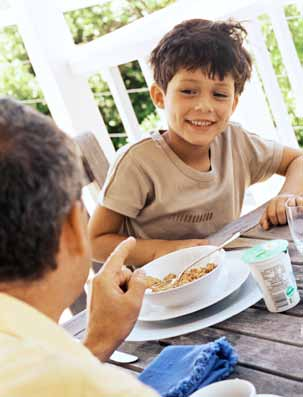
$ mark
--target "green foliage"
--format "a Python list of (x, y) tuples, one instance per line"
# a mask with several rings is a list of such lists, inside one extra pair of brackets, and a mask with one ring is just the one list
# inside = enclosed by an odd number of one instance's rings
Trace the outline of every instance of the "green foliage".
[(21, 37), (16, 27), (14, 26), (9, 26), (0, 31), (0, 63), (12, 62), (16, 59), (20, 61), (27, 61), (28, 57)]
[[(86, 43), (117, 29), (133, 21), (170, 4), (176, 0), (113, 0), (105, 4), (77, 10), (66, 13), (65, 18), (71, 31), (76, 44)], [(13, 96), (25, 101), (42, 112), (49, 115), (49, 111), (29, 60), (20, 35), (16, 27), (6, 27), (0, 31), (0, 93)], [(133, 62), (119, 66), (126, 87), (129, 91), (130, 98), (143, 131), (148, 131), (156, 127), (159, 123), (159, 118), (151, 101), (147, 90), (146, 83), (137, 62)], [(112, 96), (106, 83), (102, 78), (101, 74), (95, 74), (89, 78), (89, 83), (98, 104), (100, 110), (116, 148), (126, 143), (127, 139), (124, 135), (124, 129)], [(296, 132), (299, 142), (303, 148), (303, 118), (298, 118), (295, 112), (294, 102), (288, 79), (272, 29), (269, 19), (265, 16), (261, 18), (266, 39), (271, 55), (274, 68), (278, 76), (278, 80), (285, 99), (292, 122), (296, 128)], [(303, 19), (294, 18), (289, 20), (289, 26), (294, 38), (295, 45), (297, 49), (301, 63), (303, 64)], [(286, 16), (294, 17), (299, 15), (299, 11), (293, 4), (285, 8)]]
[(0, 92), (2, 95), (6, 95), (20, 99), (28, 103), (42, 113), (49, 114), (49, 110), (43, 99), (43, 94), (40, 88), (29, 60), (21, 37), (16, 27), (12, 26), (3, 29), (0, 33)]
[(65, 17), (72, 33), (76, 44), (88, 42), (94, 39), (119, 28), (131, 22), (168, 5), (174, 2), (174, 0), (133, 0), (129, 1), (123, 0), (113, 0), (102, 5), (98, 5), (88, 8), (73, 11), (65, 14)]
[[(283, 62), (279, 48), (273, 30), (269, 17), (264, 15), (259, 18), (262, 23), (262, 29), (266, 40), (266, 44), (271, 56), (273, 67), (278, 77), (278, 82), (286, 104), (287, 105), (287, 109), (291, 119), (292, 125), (295, 126), (295, 132), (299, 143), (303, 148), (303, 118), (299, 118), (296, 114), (295, 107), (295, 102), (293, 97), (289, 80)], [(303, 65), (303, 18), (296, 18), (300, 16), (300, 12), (295, 5), (290, 5), (284, 8), (286, 17), (290, 17), (288, 20), (288, 24), (301, 62)]]
[[(174, 0), (134, 0), (130, 1), (122, 0), (114, 0), (109, 3), (67, 13), (65, 17), (72, 33), (75, 43), (85, 43), (104, 35), (148, 14), (164, 7), (174, 2)], [(90, 86), (98, 102), (100, 111), (111, 135), (124, 133), (124, 129), (113, 99), (110, 94), (108, 86), (100, 74), (96, 74), (89, 79)], [(132, 62), (121, 66), (120, 69), (126, 88), (130, 90), (146, 88), (146, 83), (137, 62)], [(148, 93), (136, 92), (138, 93), (130, 93), (130, 98), (139, 122), (141, 124), (147, 116), (155, 112), (155, 110)], [(111, 138), (116, 148), (118, 148), (126, 142), (126, 138), (116, 137)], [(156, 126), (149, 123), (153, 129)]]
[(149, 132), (154, 129), (156, 128), (160, 128), (161, 126), (160, 119), (157, 113), (150, 113), (143, 121), (141, 124), (141, 127), (144, 132)]
[[(289, 19), (289, 27), (293, 37), (294, 43), (298, 53), (301, 64), (303, 65), (303, 21), (302, 16), (301, 18), (297, 18)], [(285, 8), (285, 13), (287, 17), (296, 17), (300, 16), (300, 12), (299, 11), (295, 5), (290, 5)]]

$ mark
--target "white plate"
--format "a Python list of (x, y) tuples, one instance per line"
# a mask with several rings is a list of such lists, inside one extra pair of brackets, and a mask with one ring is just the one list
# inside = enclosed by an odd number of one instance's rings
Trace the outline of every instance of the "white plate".
[(192, 313), (215, 304), (229, 295), (239, 288), (246, 280), (249, 275), (249, 267), (241, 259), (243, 251), (239, 250), (237, 251), (226, 251), (222, 270), (218, 280), (218, 288), (214, 290), (210, 290), (208, 294), (203, 296), (200, 300), (192, 303), (188, 305), (171, 307), (173, 306), (152, 305), (144, 301), (139, 316), (139, 321), (155, 321), (166, 320)]
[(141, 321), (137, 321), (134, 328), (128, 337), (126, 341), (143, 341), (164, 339), (181, 335), (203, 329), (223, 321), (241, 312), (254, 304), (260, 300), (262, 295), (251, 275), (250, 275), (244, 284), (236, 291), (216, 304), (202, 310), (180, 317), (168, 320), (151, 322)]

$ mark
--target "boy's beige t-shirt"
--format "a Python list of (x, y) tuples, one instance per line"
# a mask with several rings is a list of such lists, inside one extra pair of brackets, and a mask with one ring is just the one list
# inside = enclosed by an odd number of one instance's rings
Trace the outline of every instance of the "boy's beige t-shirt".
[(273, 141), (264, 139), (257, 135), (247, 132), (238, 123), (230, 123), (224, 132), (217, 136), (210, 146), (211, 162), (211, 170), (207, 172), (201, 172), (188, 166), (173, 152), (159, 132), (155, 132), (149, 137), (134, 144), (123, 147), (117, 154), (116, 160), (110, 169), (104, 186), (99, 196), (99, 204), (125, 216), (125, 220), (121, 233), (145, 239), (180, 239), (201, 238), (217, 231), (225, 225), (240, 216), (245, 190), (249, 186), (257, 182), (263, 181), (273, 175), (277, 170), (282, 158), (283, 146)]

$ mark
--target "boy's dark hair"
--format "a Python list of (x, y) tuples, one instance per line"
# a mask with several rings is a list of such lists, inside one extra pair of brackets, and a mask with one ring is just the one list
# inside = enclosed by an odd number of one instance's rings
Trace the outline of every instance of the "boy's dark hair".
[(238, 22), (230, 20), (223, 22), (217, 21), (217, 22), (201, 19), (191, 19), (183, 22), (177, 25), (162, 38), (151, 54), (150, 59), (150, 63), (153, 69), (155, 82), (166, 92), (168, 84), (173, 77), (180, 69), (195, 70), (199, 69), (206, 70), (210, 78), (214, 78), (217, 74), (221, 80), (229, 73), (232, 75), (235, 81), (235, 93), (240, 95), (243, 90), (245, 82), (251, 77), (252, 61), (250, 55), (243, 46), (243, 41), (247, 34), (245, 28)]
[(82, 177), (81, 167), (73, 141), (54, 125), (51, 119), (9, 98), (0, 98), (0, 281), (33, 280), (42, 277), (46, 271), (56, 268), (56, 255), (58, 251), (60, 234), (62, 225), (74, 202), (80, 198)]

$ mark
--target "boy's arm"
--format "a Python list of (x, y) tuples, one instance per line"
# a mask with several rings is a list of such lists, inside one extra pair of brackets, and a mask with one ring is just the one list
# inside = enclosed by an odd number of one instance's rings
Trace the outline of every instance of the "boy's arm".
[(281, 190), (277, 196), (271, 200), (260, 220), (260, 223), (264, 230), (268, 230), (271, 225), (286, 224), (287, 222), (285, 207), (285, 203), (291, 196), (302, 194), (303, 192), (303, 154), (302, 150), (285, 147), (283, 151), (282, 159), (279, 167), (276, 173), (286, 177)]
[[(98, 205), (89, 222), (88, 228), (89, 236), (91, 241), (94, 260), (105, 261), (113, 250), (119, 243), (128, 237), (118, 234), (124, 220), (124, 216), (102, 206)], [(129, 255), (126, 260), (126, 264), (141, 266), (161, 256), (179, 249), (200, 245), (204, 245), (208, 243), (207, 240), (202, 239), (180, 240), (169, 240), (151, 239), (145, 240), (141, 239), (137, 239), (136, 246)]]

